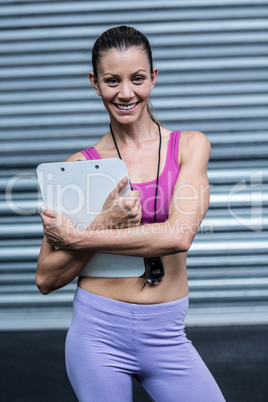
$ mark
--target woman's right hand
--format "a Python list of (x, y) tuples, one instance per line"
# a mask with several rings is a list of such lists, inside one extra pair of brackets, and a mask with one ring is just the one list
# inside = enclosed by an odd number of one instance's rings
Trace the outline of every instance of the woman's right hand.
[[(93, 222), (100, 228), (101, 224), (103, 229), (110, 228), (120, 228), (120, 229), (133, 226), (139, 226), (141, 221), (142, 213), (141, 203), (140, 202), (139, 191), (135, 190), (131, 191), (129, 195), (125, 198), (120, 195), (122, 191), (128, 182), (128, 178), (123, 178), (117, 185), (114, 190), (111, 191), (104, 203), (101, 213), (97, 216)], [(92, 224), (90, 225), (92, 228)]]

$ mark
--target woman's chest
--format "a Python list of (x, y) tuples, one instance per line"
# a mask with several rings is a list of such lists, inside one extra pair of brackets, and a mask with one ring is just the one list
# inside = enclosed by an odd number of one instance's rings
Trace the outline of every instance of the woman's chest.
[[(144, 142), (141, 145), (134, 148), (121, 146), (119, 150), (122, 160), (126, 163), (129, 177), (131, 183), (137, 183), (137, 184), (150, 182), (157, 179), (158, 167), (159, 164), (159, 176), (161, 175), (165, 168), (167, 160), (169, 141), (169, 136), (167, 136), (162, 138), (161, 145), (161, 149), (159, 149), (159, 141), (157, 140)], [(102, 158), (118, 158), (119, 156), (116, 149), (96, 149)]]

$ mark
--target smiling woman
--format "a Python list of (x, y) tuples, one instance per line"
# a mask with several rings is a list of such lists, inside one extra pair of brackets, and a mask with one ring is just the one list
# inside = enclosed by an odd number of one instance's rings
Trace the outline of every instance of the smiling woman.
[[(133, 189), (126, 199), (119, 195), (126, 184), (123, 179), (107, 199), (101, 212), (85, 231), (78, 231), (65, 217), (58, 226), (57, 219), (63, 217), (46, 208), (41, 215), (45, 232), (37, 267), (36, 282), (41, 292), (46, 294), (71, 282), (78, 275), (78, 285), (74, 300), (73, 318), (66, 340), (66, 365), (69, 378), (79, 401), (106, 401), (129, 402), (132, 398), (132, 375), (136, 378), (147, 391), (153, 401), (186, 402), (223, 402), (224, 398), (212, 375), (184, 331), (184, 320), (188, 307), (188, 288), (186, 264), (187, 252), (207, 211), (209, 203), (209, 188), (207, 174), (207, 166), (210, 154), (210, 145), (204, 133), (194, 131), (168, 130), (159, 124), (152, 114), (148, 105), (150, 94), (156, 82), (158, 71), (153, 65), (151, 49), (148, 39), (141, 33), (133, 28), (123, 26), (109, 29), (97, 39), (92, 51), (93, 71), (89, 73), (89, 78), (94, 89), (101, 98), (110, 116), (110, 129), (95, 145), (71, 156), (68, 161), (120, 157), (125, 161)], [(80, 274), (95, 252), (144, 257), (146, 269), (142, 276), (121, 278), (91, 277)], [(160, 261), (165, 268), (165, 274), (160, 281), (149, 283), (148, 259), (154, 272), (161, 270)]]
[[(152, 75), (154, 79), (154, 85), (158, 71), (153, 66), (153, 61), (151, 47), (147, 38), (141, 33), (129, 27), (125, 29), (121, 27), (117, 27), (107, 31), (102, 35), (101, 35), (95, 43), (92, 52), (93, 77), (91, 72), (90, 75), (90, 79), (98, 78), (99, 73), (103, 72), (103, 79), (111, 85), (118, 85), (122, 76), (116, 73), (114, 69), (106, 65), (108, 69), (107, 71), (101, 71), (105, 54), (109, 51), (120, 51), (121, 61), (124, 58), (127, 63), (127, 70), (129, 73), (129, 65), (133, 66), (132, 73), (130, 78), (133, 83), (138, 84), (143, 84), (144, 80), (148, 80)], [(153, 121), (157, 122), (151, 111), (151, 110), (147, 101), (147, 110), (150, 117)], [(134, 58), (135, 49), (141, 64), (137, 63), (137, 59)], [(132, 60), (136, 64), (131, 64), (129, 59), (130, 53), (133, 55)], [(140, 53), (136, 50), (143, 50), (143, 57), (140, 57)], [(144, 66), (144, 59), (143, 61), (145, 55), (147, 61)], [(124, 37), (122, 40), (122, 33), (124, 29)], [(110, 63), (112, 59), (109, 57), (108, 62)], [(135, 70), (135, 65), (137, 65), (137, 70)], [(123, 102), (122, 106), (124, 107), (125, 103)]]
[(98, 69), (89, 74), (90, 81), (97, 94), (102, 97), (103, 102), (110, 116), (111, 122), (114, 126), (119, 117), (123, 117), (123, 122), (130, 124), (133, 120), (147, 118), (148, 114), (148, 107), (149, 95), (155, 84), (158, 72), (157, 68), (154, 69), (148, 58), (144, 57), (144, 49), (140, 46), (134, 46), (128, 49), (119, 49), (113, 48), (104, 52), (103, 53), (98, 65)]

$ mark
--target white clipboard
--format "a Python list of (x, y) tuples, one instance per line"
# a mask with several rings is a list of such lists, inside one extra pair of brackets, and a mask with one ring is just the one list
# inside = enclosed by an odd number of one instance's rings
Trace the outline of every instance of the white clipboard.
[[(36, 170), (39, 185), (44, 204), (56, 212), (61, 213), (72, 220), (77, 228), (84, 230), (94, 219), (101, 211), (104, 203), (109, 193), (115, 188), (118, 183), (124, 176), (128, 176), (127, 168), (125, 162), (120, 159), (113, 158), (111, 159), (105, 159), (89, 160), (66, 162), (44, 163), (40, 164)], [(145, 270), (144, 265), (144, 261), (143, 257), (128, 256), (113, 254), (95, 253), (83, 270), (79, 276), (102, 277), (137, 277), (143, 275)], [(131, 189), (129, 181), (121, 194), (124, 198), (129, 194)]]

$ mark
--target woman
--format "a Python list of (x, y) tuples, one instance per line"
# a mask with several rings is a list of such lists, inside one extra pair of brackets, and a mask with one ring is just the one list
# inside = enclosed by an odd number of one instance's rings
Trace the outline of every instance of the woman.
[(92, 86), (103, 102), (110, 116), (110, 129), (95, 146), (74, 154), (67, 161), (90, 159), (122, 157), (127, 166), (130, 179), (134, 189), (126, 199), (119, 196), (126, 183), (123, 179), (107, 199), (102, 211), (85, 231), (79, 231), (65, 218), (62, 225), (57, 225), (58, 214), (46, 208), (41, 213), (45, 233), (37, 266), (36, 283), (42, 293), (46, 294), (71, 282), (79, 274), (95, 252), (118, 254), (148, 258), (161, 256), (166, 274), (158, 284), (150, 283), (146, 274), (139, 277), (113, 278), (79, 277), (74, 303), (73, 319), (66, 340), (66, 363), (68, 376), (79, 401), (130, 401), (132, 397), (132, 374), (148, 392), (153, 401), (212, 402), (225, 401), (213, 377), (184, 332), (184, 320), (188, 306), (188, 289), (186, 267), (187, 252), (207, 211), (209, 203), (209, 190), (207, 174), (207, 165), (210, 154), (210, 145), (204, 133), (193, 131), (171, 131), (158, 125), (148, 106), (149, 96), (155, 84), (158, 72), (153, 66), (150, 44), (144, 35), (132, 28), (121, 26), (106, 31), (97, 39), (92, 52), (93, 71), (89, 75)]

